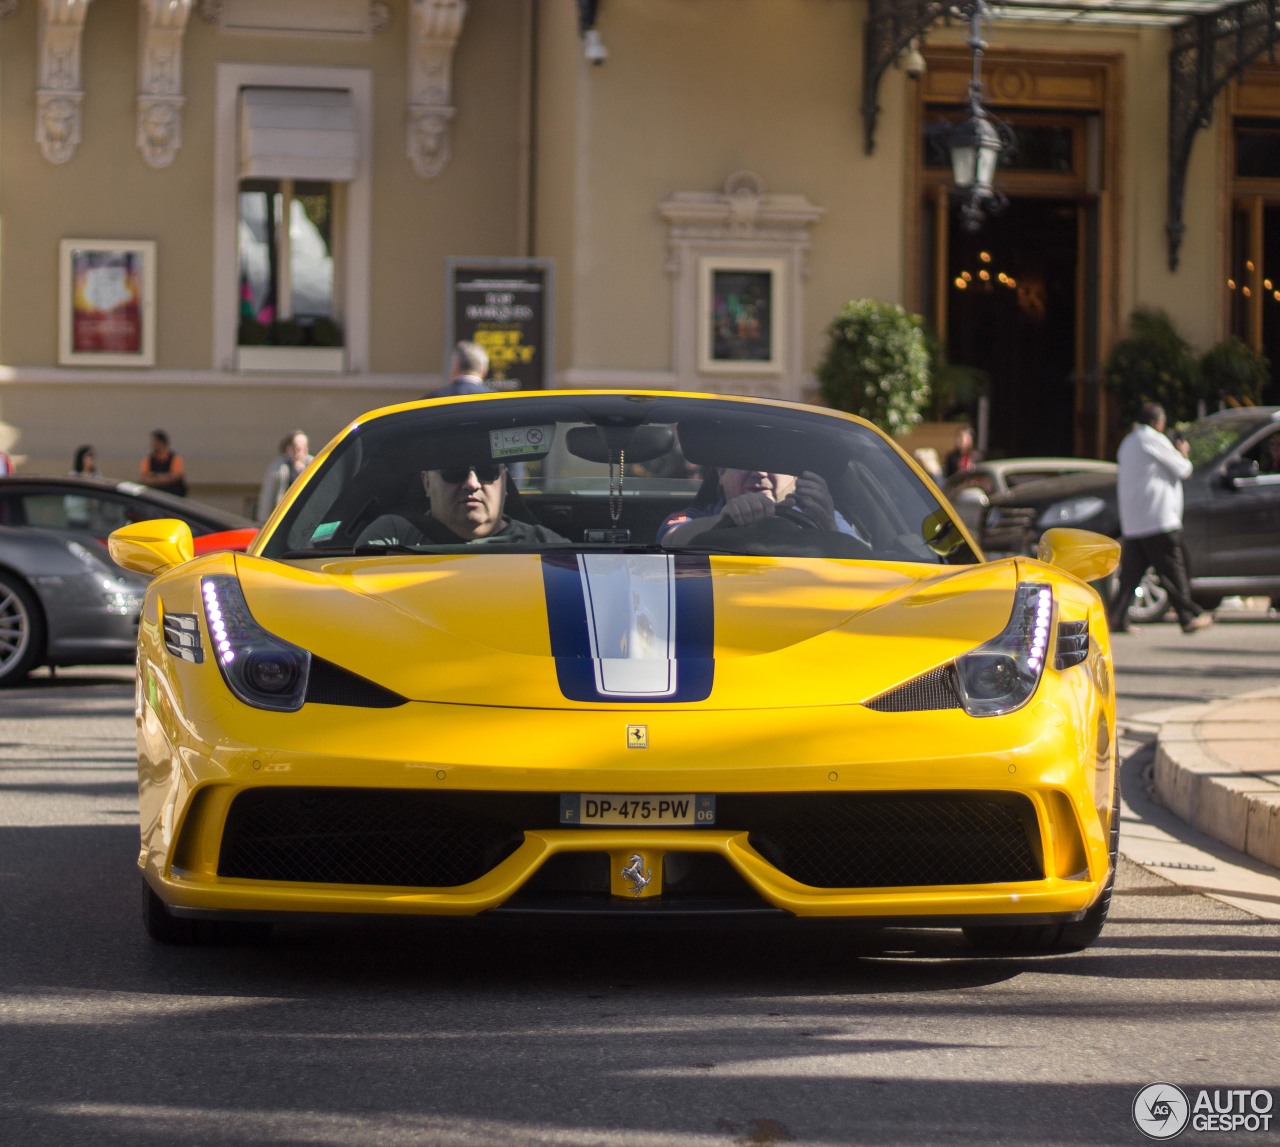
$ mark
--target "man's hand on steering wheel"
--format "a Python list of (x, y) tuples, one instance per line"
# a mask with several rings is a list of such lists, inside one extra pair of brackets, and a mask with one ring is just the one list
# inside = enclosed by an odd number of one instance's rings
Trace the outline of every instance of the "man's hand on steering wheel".
[(777, 507), (777, 513), (792, 511), (814, 527), (834, 532), (837, 528), (834, 505), (828, 485), (820, 475), (812, 471), (804, 471), (797, 479), (794, 489)]
[(754, 526), (774, 516), (778, 507), (766, 492), (760, 491), (753, 491), (741, 494), (727, 501), (721, 515), (721, 524), (725, 526), (742, 527)]

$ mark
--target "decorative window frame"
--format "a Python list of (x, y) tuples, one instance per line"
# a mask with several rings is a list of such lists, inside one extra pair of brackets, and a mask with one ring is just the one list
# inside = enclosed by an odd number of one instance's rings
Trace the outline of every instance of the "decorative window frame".
[[(679, 191), (660, 205), (660, 213), (669, 226), (666, 270), (673, 278), (672, 346), (673, 368), (678, 384), (687, 388), (726, 391), (803, 400), (806, 382), (802, 362), (803, 286), (808, 273), (809, 230), (826, 212), (799, 195), (766, 194), (760, 179), (751, 172), (739, 171), (729, 176), (721, 192)], [(766, 363), (714, 359), (710, 353), (710, 277), (716, 269), (763, 269), (773, 275), (772, 354)]]
[[(61, 240), (59, 264), (59, 364), (76, 366), (149, 367), (155, 363), (156, 243), (150, 240), (129, 241), (69, 238)], [(76, 262), (78, 254), (124, 254), (136, 256), (140, 269), (135, 286), (138, 291), (139, 346), (136, 352), (82, 349), (75, 346)]]
[[(223, 371), (326, 369), (362, 374), (368, 370), (370, 333), (372, 186), (372, 74), (365, 68), (290, 66), (267, 64), (222, 64), (218, 66), (215, 101), (213, 314), (213, 368)], [(327, 347), (324, 362), (299, 363), (296, 348), (253, 348), (254, 354), (242, 357), (237, 348), (238, 220), (238, 96), (242, 87), (341, 88), (351, 92), (361, 140), (357, 177), (345, 185), (345, 210), (341, 238), (342, 266), (337, 272), (343, 285), (340, 317), (344, 334), (345, 364)]]
[[(698, 261), (698, 370), (702, 373), (740, 373), (782, 375), (786, 369), (787, 263), (783, 258), (716, 256), (699, 256)], [(715, 324), (715, 281), (718, 272), (742, 272), (767, 274), (769, 278), (769, 326), (768, 337), (769, 357), (760, 359), (717, 358), (715, 354), (713, 329)]]

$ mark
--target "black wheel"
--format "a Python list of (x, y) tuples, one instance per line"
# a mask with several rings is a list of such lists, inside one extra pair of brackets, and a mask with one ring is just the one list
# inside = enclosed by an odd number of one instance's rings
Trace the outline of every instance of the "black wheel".
[(1117, 870), (1120, 816), (1119, 772), (1117, 766), (1109, 835), (1109, 873), (1100, 895), (1081, 920), (1069, 923), (1046, 925), (976, 926), (963, 928), (966, 937), (976, 948), (1002, 952), (1064, 952), (1081, 950), (1090, 946), (1097, 940), (1107, 920), (1112, 899)]
[(12, 685), (25, 677), (30, 670), (39, 664), (44, 654), (46, 635), (45, 621), (37, 600), (27, 585), (12, 574), (0, 571), (0, 686)]
[(1136, 624), (1147, 624), (1160, 621), (1169, 610), (1169, 599), (1167, 591), (1156, 575), (1154, 569), (1149, 568), (1144, 572), (1141, 582), (1136, 590), (1128, 612), (1129, 622)]

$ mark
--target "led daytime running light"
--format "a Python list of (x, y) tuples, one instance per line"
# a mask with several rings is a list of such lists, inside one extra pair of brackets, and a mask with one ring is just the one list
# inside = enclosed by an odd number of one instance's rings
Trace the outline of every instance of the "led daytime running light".
[(1049, 585), (1025, 583), (1018, 586), (1009, 622), (1001, 633), (975, 650), (956, 659), (955, 665), (962, 706), (972, 716), (993, 716), (1012, 712), (1026, 703), (1034, 694), (1044, 671), (1052, 633), (1053, 595)]
[(213, 655), (227, 685), (239, 699), (254, 707), (286, 712), (300, 710), (305, 700), (311, 657), (308, 652), (271, 634), (257, 623), (250, 612), (237, 577), (225, 575), (215, 575), (202, 578), (201, 591)]

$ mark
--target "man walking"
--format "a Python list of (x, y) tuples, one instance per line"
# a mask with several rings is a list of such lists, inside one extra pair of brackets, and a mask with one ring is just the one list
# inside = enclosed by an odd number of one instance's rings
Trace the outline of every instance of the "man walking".
[(1123, 440), (1118, 451), (1118, 498), (1122, 535), (1122, 551), (1118, 594), (1111, 604), (1110, 619), (1112, 633), (1128, 630), (1128, 612), (1134, 594), (1148, 566), (1153, 568), (1164, 586), (1184, 632), (1190, 634), (1213, 624), (1213, 615), (1200, 609), (1191, 598), (1182, 538), (1183, 480), (1193, 472), (1185, 439), (1177, 446), (1165, 435), (1166, 413), (1159, 404), (1145, 403), (1130, 433)]
[(485, 393), (492, 389), (483, 381), (489, 367), (489, 355), (478, 343), (463, 340), (457, 343), (451, 355), (451, 383), (429, 393), (426, 397), (430, 398)]

